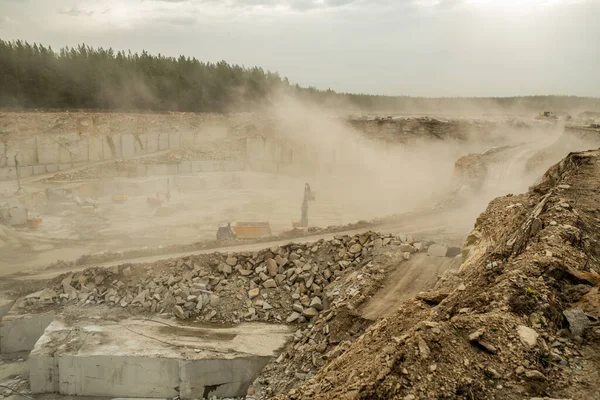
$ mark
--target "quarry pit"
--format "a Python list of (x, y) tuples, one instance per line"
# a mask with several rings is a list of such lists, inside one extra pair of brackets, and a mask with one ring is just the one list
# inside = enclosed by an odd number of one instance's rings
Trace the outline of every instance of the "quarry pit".
[[(455, 282), (476, 218), (495, 196), (526, 192), (547, 169), (570, 153), (600, 145), (597, 130), (508, 117), (421, 117), (365, 118), (333, 117), (308, 112), (290, 115), (164, 113), (0, 112), (0, 206), (5, 210), (0, 228), (0, 347), (2, 359), (0, 381), (9, 397), (24, 391), (75, 396), (164, 398), (297, 397), (297, 390), (383, 319), (393, 315), (400, 303), (421, 297), (425, 305), (441, 302), (424, 294), (438, 284)], [(271, 236), (222, 242), (215, 239), (219, 224), (238, 221), (269, 222)], [(298, 230), (305, 184), (309, 183), (315, 195), (308, 208), (309, 225)]]

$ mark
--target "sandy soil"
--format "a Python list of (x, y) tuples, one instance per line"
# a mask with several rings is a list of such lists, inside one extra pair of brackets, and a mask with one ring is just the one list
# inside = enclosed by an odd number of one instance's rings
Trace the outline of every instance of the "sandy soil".
[(395, 264), (395, 269), (388, 278), (385, 285), (378, 291), (374, 297), (369, 300), (362, 310), (362, 316), (367, 319), (374, 320), (387, 316), (396, 311), (400, 303), (413, 297), (420, 292), (434, 286), (440, 276), (446, 271), (450, 269), (457, 270), (460, 264), (460, 258), (435, 257), (431, 257), (424, 253), (415, 254), (407, 262)]

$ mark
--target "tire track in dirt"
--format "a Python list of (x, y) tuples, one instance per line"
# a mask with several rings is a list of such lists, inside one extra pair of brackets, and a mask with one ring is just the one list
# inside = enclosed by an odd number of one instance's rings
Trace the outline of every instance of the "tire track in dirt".
[(434, 286), (439, 276), (449, 269), (457, 269), (460, 265), (460, 258), (435, 257), (431, 257), (424, 253), (412, 255), (411, 259), (406, 262), (398, 263), (395, 271), (388, 277), (387, 284), (373, 297), (368, 301), (362, 311), (363, 318), (374, 320), (379, 318), (388, 316), (397, 309), (400, 303), (413, 297), (420, 292), (428, 289)]

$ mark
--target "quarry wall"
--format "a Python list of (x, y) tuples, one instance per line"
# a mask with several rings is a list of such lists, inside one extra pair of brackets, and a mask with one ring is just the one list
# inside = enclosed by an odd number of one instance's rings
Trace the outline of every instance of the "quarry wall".
[[(127, 160), (177, 149), (198, 149), (233, 139), (245, 141), (246, 151), (234, 161), (225, 153), (221, 158), (184, 160), (167, 163), (134, 163), (126, 169), (125, 176), (143, 176), (184, 173), (246, 170), (279, 173), (308, 173), (327, 167), (326, 163), (335, 163), (336, 154), (321, 156), (301, 142), (292, 142), (284, 127), (264, 116), (253, 114), (228, 114), (165, 113), (158, 114), (67, 112), (0, 112), (0, 181), (17, 180), (16, 158), (19, 164), (20, 178), (25, 178), (113, 160)], [(345, 120), (349, 127), (361, 133), (364, 139), (402, 143), (410, 143), (421, 139), (438, 140), (443, 139), (466, 140), (469, 134), (487, 136), (495, 124), (451, 120), (446, 121), (424, 117), (393, 119), (389, 118)]]

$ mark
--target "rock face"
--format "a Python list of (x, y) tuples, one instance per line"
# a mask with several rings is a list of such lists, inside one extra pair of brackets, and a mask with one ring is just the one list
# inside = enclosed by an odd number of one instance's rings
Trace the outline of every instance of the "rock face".
[[(372, 398), (384, 399), (431, 398), (513, 399), (542, 397), (561, 398), (600, 398), (597, 380), (600, 329), (590, 322), (600, 319), (600, 277), (597, 272), (600, 268), (600, 222), (597, 211), (600, 200), (600, 150), (572, 154), (549, 170), (528, 193), (517, 196), (510, 195), (494, 199), (479, 217), (465, 244), (464, 261), (458, 274), (440, 279), (434, 289), (400, 305), (396, 312), (370, 326), (359, 340), (352, 342), (313, 377), (280, 397), (293, 399)], [(447, 256), (442, 246), (432, 245), (427, 252), (433, 256)]]

